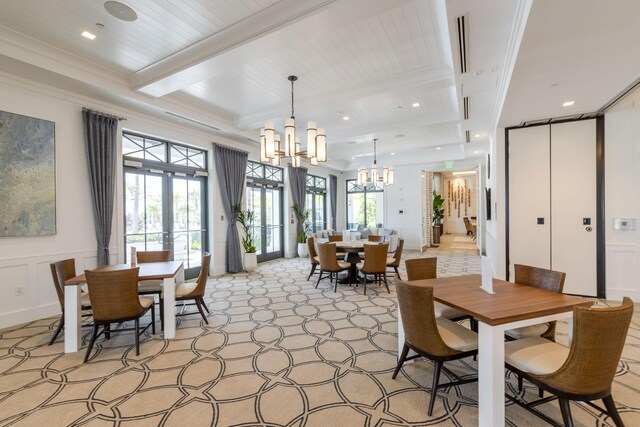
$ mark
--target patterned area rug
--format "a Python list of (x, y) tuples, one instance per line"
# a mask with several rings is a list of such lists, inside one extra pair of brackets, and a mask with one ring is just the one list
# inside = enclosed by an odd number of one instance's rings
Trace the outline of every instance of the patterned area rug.
[[(339, 285), (337, 294), (326, 280), (315, 290), (313, 282), (305, 281), (309, 268), (307, 259), (290, 259), (261, 264), (257, 273), (228, 275), (209, 280), (207, 291), (210, 313), (208, 327), (197, 314), (181, 318), (175, 340), (166, 341), (159, 335), (147, 335), (141, 344), (141, 355), (135, 356), (132, 333), (113, 334), (111, 340), (98, 342), (97, 353), (83, 366), (84, 352), (65, 355), (61, 337), (52, 347), (47, 345), (58, 319), (45, 319), (0, 332), (0, 425), (51, 426), (211, 426), (433, 426), (477, 426), (477, 384), (469, 384), (439, 391), (432, 418), (426, 415), (433, 365), (421, 360), (406, 365), (396, 380), (391, 379), (397, 348), (396, 294), (393, 284), (389, 295), (383, 287), (369, 285), (366, 297), (360, 288)], [(613, 394), (626, 425), (640, 425), (640, 352), (640, 315), (636, 314), (614, 385)], [(479, 272), (479, 258), (473, 254), (440, 253), (438, 269), (441, 277)], [(580, 404), (571, 404), (577, 426), (612, 426), (607, 418)], [(506, 408), (508, 426), (539, 426), (542, 422), (512, 403)], [(477, 365), (472, 359), (446, 364), (457, 376), (475, 376)], [(560, 411), (554, 402), (540, 408), (556, 419), (560, 419)], [(529, 385), (524, 391), (526, 400), (535, 398), (538, 391)], [(566, 342), (566, 324), (559, 323), (559, 342)], [(507, 377), (508, 392), (515, 393), (515, 378)], [(408, 257), (422, 256), (410, 251)]]

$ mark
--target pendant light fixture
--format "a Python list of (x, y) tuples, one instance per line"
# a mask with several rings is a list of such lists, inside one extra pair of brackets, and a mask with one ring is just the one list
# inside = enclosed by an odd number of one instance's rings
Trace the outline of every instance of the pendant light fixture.
[(365, 186), (370, 183), (376, 185), (382, 184), (385, 185), (393, 185), (395, 181), (395, 172), (392, 166), (384, 166), (381, 175), (377, 165), (377, 139), (374, 139), (374, 159), (370, 174), (368, 172), (366, 167), (359, 167), (357, 174), (357, 183), (361, 186)]
[(290, 157), (293, 167), (300, 167), (302, 157), (308, 158), (311, 165), (317, 165), (321, 162), (327, 162), (326, 134), (324, 128), (317, 128), (316, 121), (309, 121), (307, 125), (307, 149), (303, 151), (301, 148), (299, 137), (296, 136), (295, 126), (294, 93), (294, 83), (297, 79), (297, 76), (292, 75), (287, 78), (291, 83), (291, 117), (285, 120), (284, 129), (284, 140), (282, 141), (279, 134), (276, 133), (273, 122), (267, 122), (264, 127), (260, 132), (260, 158), (262, 163), (271, 163), (274, 165), (280, 165), (282, 157)]

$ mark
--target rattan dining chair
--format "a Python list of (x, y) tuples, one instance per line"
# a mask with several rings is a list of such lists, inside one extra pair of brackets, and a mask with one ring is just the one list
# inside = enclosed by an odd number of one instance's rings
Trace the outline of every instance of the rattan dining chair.
[[(505, 357), (507, 369), (526, 378), (536, 386), (555, 395), (527, 403), (513, 397), (508, 398), (553, 425), (562, 425), (534, 408), (558, 397), (563, 420), (565, 426), (573, 426), (569, 401), (582, 401), (608, 415), (618, 427), (624, 425), (617, 411), (611, 393), (611, 386), (619, 364), (633, 313), (633, 301), (625, 296), (621, 306), (601, 309), (595, 308), (573, 307), (573, 340), (569, 349), (541, 337), (532, 337), (505, 343)], [(599, 399), (603, 400), (606, 410), (590, 402)]]
[[(91, 299), (94, 323), (92, 336), (83, 361), (87, 361), (97, 338), (104, 333), (108, 340), (110, 331), (110, 325), (114, 323), (121, 323), (134, 320), (134, 328), (119, 329), (118, 331), (134, 331), (136, 355), (139, 355), (139, 336), (151, 326), (152, 331), (155, 335), (155, 316), (153, 308), (154, 298), (149, 296), (138, 296), (138, 279), (139, 267), (129, 269), (105, 271), (84, 271)], [(140, 330), (139, 320), (147, 311), (151, 311), (151, 323)], [(99, 326), (103, 326), (103, 330), (99, 332)]]
[[(162, 331), (164, 328), (164, 315), (163, 292), (163, 280), (144, 280), (139, 282), (138, 287), (140, 295), (158, 295), (159, 312)], [(138, 251), (136, 257), (138, 263), (166, 262), (170, 261), (171, 255), (171, 250), (161, 250), (159, 251)]]
[[(323, 278), (324, 273), (329, 273), (330, 283), (333, 283), (335, 275), (335, 281), (334, 292), (337, 292), (338, 277), (338, 273), (349, 269), (350, 265), (348, 262), (338, 261), (335, 243), (324, 243), (318, 245), (318, 251), (320, 267), (320, 274), (315, 287), (317, 288), (320, 282)], [(324, 278), (327, 278), (326, 274)]]
[(363, 273), (363, 279), (364, 293), (366, 296), (367, 283), (368, 275), (374, 275), (374, 282), (381, 284), (383, 281), (389, 294), (390, 292), (386, 275), (387, 261), (388, 243), (383, 243), (381, 244), (364, 244), (364, 261), (363, 265), (360, 269), (360, 272)]
[(307, 279), (308, 282), (314, 273), (316, 269), (319, 264), (319, 260), (318, 255), (316, 251), (315, 244), (315, 237), (308, 237), (307, 240), (309, 254), (309, 258), (311, 265), (311, 269)]
[[(566, 273), (524, 265), (515, 264), (515, 283), (525, 285), (527, 285), (557, 293), (562, 293), (566, 276)], [(505, 334), (508, 340), (518, 339), (541, 336), (552, 341), (555, 341), (556, 320), (550, 322), (507, 330)]]
[(342, 242), (343, 240), (343, 236), (341, 235), (329, 235), (328, 238), (328, 242)]
[[(195, 304), (205, 323), (209, 323), (203, 309), (210, 313), (210, 312), (204, 300), (204, 296), (209, 273), (211, 255), (207, 252), (203, 252), (201, 267), (200, 273), (195, 283), (193, 282), (179, 284), (176, 288), (176, 302), (180, 301), (184, 302), (179, 306), (183, 307)], [(188, 312), (182, 312), (175, 315), (177, 316), (183, 316), (193, 314)], [(183, 303), (192, 300), (195, 302), (188, 304)]]
[(398, 268), (400, 265), (403, 249), (404, 243), (404, 239), (399, 239), (398, 244), (394, 253), (393, 257), (387, 259), (387, 263), (386, 268), (393, 268), (395, 274), (399, 274)]
[(380, 243), (384, 242), (385, 238), (385, 236), (379, 235), (369, 235), (368, 237), (368, 241), (371, 242), (376, 242)]
[[(75, 263), (75, 259), (71, 258), (50, 264), (50, 268), (56, 293), (62, 313), (56, 330), (48, 345), (52, 345), (64, 327), (65, 323), (65, 316), (64, 309), (65, 305), (64, 296), (64, 284), (67, 280), (76, 276)], [(89, 295), (87, 292), (81, 292), (81, 310), (91, 310), (91, 305)], [(91, 316), (90, 312), (81, 315), (87, 317)], [(85, 327), (90, 327), (93, 325), (82, 325)]]
[[(403, 281), (396, 274), (395, 279), (396, 289), (405, 338), (402, 352), (392, 378), (395, 379), (405, 361), (420, 357), (424, 357), (434, 362), (434, 372), (428, 413), (431, 417), (438, 389), (465, 384), (477, 381), (477, 377), (463, 379), (454, 374), (443, 366), (443, 362), (455, 360), (477, 355), (477, 334), (470, 330), (456, 323), (442, 317), (436, 318), (434, 308), (433, 287), (414, 285)], [(444, 384), (438, 384), (441, 371), (443, 369), (457, 380)], [(416, 352), (416, 356), (407, 357), (410, 349)]]
[[(408, 281), (418, 280), (433, 279), (437, 278), (437, 257), (429, 257), (427, 258), (419, 258), (407, 260), (405, 262)], [(436, 317), (442, 317), (454, 321), (464, 320), (471, 317), (468, 313), (438, 302), (434, 300), (434, 308)]]

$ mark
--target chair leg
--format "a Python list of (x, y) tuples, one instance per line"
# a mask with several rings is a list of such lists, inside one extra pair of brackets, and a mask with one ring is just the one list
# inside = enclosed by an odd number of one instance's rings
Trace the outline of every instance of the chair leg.
[(134, 322), (135, 326), (135, 344), (136, 356), (140, 355), (139, 354), (139, 318), (136, 318)]
[(204, 300), (204, 298), (200, 298), (200, 301), (203, 307), (208, 314), (210, 314), (210, 312)]
[(98, 334), (98, 324), (94, 322), (92, 336), (90, 340), (89, 344), (87, 348), (87, 351), (84, 358), (83, 363), (86, 363), (88, 359)]
[(396, 266), (393, 267), (396, 274), (399, 275), (398, 267)]
[(63, 312), (59, 321), (58, 327), (57, 328), (49, 343), (51, 346), (61, 331), (64, 327), (64, 312)]
[(153, 305), (151, 307), (151, 320), (152, 334), (154, 335), (156, 334), (155, 321), (155, 309)]
[(430, 401), (429, 405), (428, 414), (431, 417), (437, 393), (439, 378), (443, 362), (439, 361), (434, 361), (434, 373)]
[(544, 390), (541, 388), (539, 388), (538, 391), (539, 397), (542, 398), (544, 397)]
[(106, 324), (104, 331), (105, 335), (105, 339), (109, 340), (110, 338), (110, 324), (108, 324), (107, 326)]
[(337, 292), (338, 278), (338, 274), (336, 271), (335, 276), (336, 274), (334, 288), (334, 293)]
[(311, 270), (307, 279), (307, 281), (309, 281), (311, 277), (314, 273), (316, 269), (317, 265), (318, 264), (312, 264), (311, 269)]
[(518, 375), (517, 377), (518, 383), (518, 391), (521, 392), (522, 392), (523, 386), (523, 380), (522, 376)]
[(389, 289), (387, 277), (386, 272), (384, 274), (384, 283), (387, 290), (390, 295), (390, 289)]
[(614, 422), (617, 427), (623, 427), (624, 425), (622, 420), (620, 417), (612, 397), (613, 396), (609, 395), (602, 399), (608, 412), (608, 414)]
[(395, 379), (400, 370), (404, 363), (408, 354), (409, 348), (409, 346), (405, 343), (395, 370), (392, 376), (392, 379)]
[(205, 314), (204, 313), (201, 303), (199, 298), (196, 298), (195, 301), (197, 308), (205, 322), (208, 326), (208, 321)]
[(367, 281), (368, 278), (366, 272), (364, 275), (364, 284), (363, 282), (364, 290), (364, 295), (366, 295), (366, 291)]
[(321, 268), (319, 275), (318, 280), (317, 280), (315, 288), (317, 288), (322, 277), (323, 271)]
[(569, 400), (566, 398), (559, 397), (559, 403), (565, 427), (573, 427), (574, 425), (572, 419)]

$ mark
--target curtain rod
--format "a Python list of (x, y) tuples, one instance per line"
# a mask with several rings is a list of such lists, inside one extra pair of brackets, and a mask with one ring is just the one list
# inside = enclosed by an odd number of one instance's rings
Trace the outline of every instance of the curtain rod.
[(233, 147), (226, 145), (213, 142), (212, 141), (212, 146), (215, 147), (219, 147), (235, 151), (248, 155), (250, 153), (247, 151), (243, 150)]
[(83, 107), (82, 110), (83, 111), (100, 114), (109, 117), (115, 118), (120, 121), (124, 121), (128, 120), (124, 117), (123, 117), (109, 113), (85, 107)]

